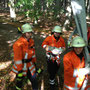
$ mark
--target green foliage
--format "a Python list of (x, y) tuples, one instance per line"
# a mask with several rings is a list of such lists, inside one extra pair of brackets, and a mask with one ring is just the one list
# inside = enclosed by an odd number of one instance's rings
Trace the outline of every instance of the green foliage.
[(33, 0), (18, 0), (15, 5), (16, 9), (17, 7), (19, 11), (26, 16), (31, 18), (32, 19), (37, 20), (35, 19), (39, 19), (39, 18), (42, 14), (41, 9), (40, 0), (35, 0), (37, 1)]
[(15, 6), (16, 10), (17, 10), (27, 17), (28, 17), (32, 18), (30, 19), (34, 21), (36, 20), (37, 22), (39, 18), (44, 15), (45, 16), (51, 15), (52, 13), (52, 17), (57, 18), (57, 16), (59, 16), (61, 11), (62, 14), (64, 9), (62, 8), (63, 6), (62, 7), (63, 3), (62, 5), (63, 1), (61, 0), (43, 0), (45, 1), (41, 0), (16, 0)]

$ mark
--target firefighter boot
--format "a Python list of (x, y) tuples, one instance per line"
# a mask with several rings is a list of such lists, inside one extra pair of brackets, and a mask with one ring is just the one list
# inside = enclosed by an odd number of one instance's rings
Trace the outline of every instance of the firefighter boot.
[(18, 73), (20, 74), (16, 75), (16, 83), (15, 90), (21, 90), (23, 82), (23, 74), (22, 73)]
[(50, 88), (50, 90), (55, 90), (55, 79), (51, 80), (49, 80)]
[(50, 90), (55, 90), (55, 84), (51, 85), (50, 83)]

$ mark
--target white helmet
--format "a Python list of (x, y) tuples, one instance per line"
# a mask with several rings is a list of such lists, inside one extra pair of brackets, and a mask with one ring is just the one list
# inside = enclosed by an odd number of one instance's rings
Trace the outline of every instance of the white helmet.
[(60, 26), (55, 26), (53, 30), (51, 31), (53, 32), (62, 33), (62, 30)]
[(32, 32), (32, 28), (30, 24), (26, 23), (27, 24), (22, 25), (21, 29), (22, 27), (22, 33), (31, 32)]
[(85, 47), (86, 45), (86, 44), (83, 38), (79, 36), (75, 37), (74, 37), (71, 44), (71, 47)]

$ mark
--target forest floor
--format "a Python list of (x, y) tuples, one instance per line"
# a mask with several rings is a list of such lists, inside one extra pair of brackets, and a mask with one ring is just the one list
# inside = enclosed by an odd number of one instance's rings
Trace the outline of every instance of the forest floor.
[[(21, 33), (18, 33), (17, 27), (22, 25), (21, 23), (17, 22), (11, 22), (11, 20), (9, 14), (10, 13), (4, 13), (0, 12), (0, 90), (14, 90), (15, 84), (15, 74), (11, 72), (12, 67), (13, 63), (12, 65), (13, 57), (13, 52), (12, 48), (13, 44), (21, 35)], [(39, 68), (43, 68), (44, 72), (43, 70), (43, 73), (39, 76), (38, 77), (39, 90), (50, 90), (49, 87), (48, 79), (49, 79), (47, 71), (47, 66), (45, 56), (45, 52), (42, 48), (41, 45), (46, 36), (47, 36), (51, 33), (51, 29), (53, 28), (55, 24), (53, 24), (47, 21), (48, 22), (44, 22), (45, 24), (45, 26), (39, 25), (40, 26), (35, 25), (33, 28), (34, 32), (33, 38), (35, 41), (36, 52), (37, 62), (37, 67)], [(63, 84), (63, 70), (62, 70), (61, 74), (62, 73), (60, 77), (57, 74), (56, 81), (57, 82), (56, 89), (54, 90), (62, 90)], [(62, 35), (65, 40), (66, 43), (68, 38), (68, 37), (72, 31), (72, 30), (67, 31), (69, 32), (65, 31), (63, 33), (63, 35)], [(25, 84), (24, 85), (23, 90), (32, 90), (31, 87), (30, 81), (29, 83)], [(53, 23), (57, 23), (57, 25), (61, 24), (56, 22)], [(59, 68), (63, 69), (64, 68), (62, 66)]]

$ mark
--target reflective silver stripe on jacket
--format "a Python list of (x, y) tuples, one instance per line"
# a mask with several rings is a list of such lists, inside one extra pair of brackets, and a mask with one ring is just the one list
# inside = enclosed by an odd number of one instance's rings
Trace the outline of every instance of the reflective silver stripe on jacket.
[(59, 58), (58, 54), (56, 57), (59, 59)]
[(44, 45), (43, 48), (46, 48), (47, 45)]
[(14, 66), (17, 70), (17, 67), (14, 63)]
[(30, 62), (31, 64), (32, 66), (32, 62)]
[(35, 70), (35, 67), (31, 72), (32, 74)]
[[(30, 71), (31, 71), (32, 76), (34, 71), (35, 71), (35, 68), (33, 68), (34, 66), (32, 62), (30, 62), (31, 63), (31, 66), (29, 68)], [(33, 68), (33, 69), (32, 68)], [(32, 70), (31, 69), (32, 69)]]
[[(85, 90), (86, 87), (88, 82), (88, 78), (86, 76), (82, 86), (81, 90)], [(89, 90), (88, 88), (87, 90)]]
[(50, 54), (47, 54), (50, 52), (46, 52), (46, 56), (49, 58), (53, 58), (55, 57)]
[(32, 65), (28, 68), (31, 70), (34, 66)]
[(32, 58), (35, 58), (37, 56), (33, 55)]
[(60, 63), (60, 59), (58, 55), (56, 56), (57, 58), (56, 62), (59, 63)]
[(28, 53), (25, 53), (25, 55), (24, 59), (27, 59), (28, 57)]
[(12, 67), (12, 71), (16, 73), (18, 73), (18, 71), (13, 68)]
[(55, 79), (51, 80), (49, 80), (49, 83), (52, 85), (56, 84), (55, 83)]
[[(27, 70), (27, 63), (24, 63), (24, 65), (23, 70)], [(24, 59), (27, 59), (28, 57), (28, 53), (25, 53)]]
[(24, 65), (23, 70), (27, 70), (27, 63), (24, 63)]
[(47, 52), (46, 54), (47, 58), (50, 58), (51, 54), (50, 56)]
[(78, 90), (80, 88), (75, 88), (68, 86), (64, 84), (65, 87), (71, 90)]
[(73, 77), (76, 77), (77, 75), (77, 71), (79, 70), (75, 69), (74, 68)]
[(60, 59), (58, 59), (55, 61), (59, 64), (60, 63)]
[(22, 64), (22, 60), (18, 60), (20, 61), (15, 61), (15, 64)]
[(23, 71), (23, 75), (26, 75), (28, 73), (24, 72)]

